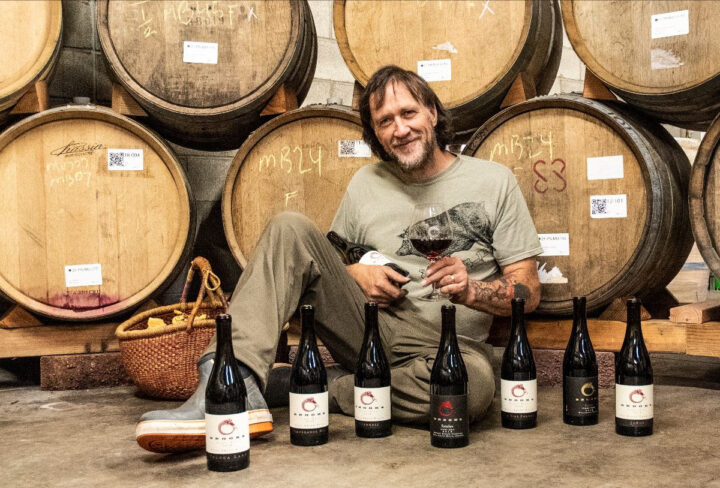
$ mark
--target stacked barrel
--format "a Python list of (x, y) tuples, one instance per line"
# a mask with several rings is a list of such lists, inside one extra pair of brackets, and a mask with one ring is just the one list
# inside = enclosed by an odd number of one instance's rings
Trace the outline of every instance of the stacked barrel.
[[(224, 179), (221, 211), (228, 255), (243, 267), (267, 221), (280, 210), (300, 210), (326, 231), (349, 180), (359, 167), (377, 160), (363, 141), (358, 113), (338, 105), (300, 107), (309, 92), (318, 58), (318, 39), (307, 1), (150, 1), (97, 0), (96, 29), (111, 75), (148, 115), (137, 122), (100, 107), (57, 108), (23, 120), (0, 135), (0, 200), (5, 211), (0, 252), (11, 258), (0, 264), (0, 293), (36, 313), (64, 320), (89, 320), (123, 314), (168, 285), (186, 263), (194, 245), (195, 215), (185, 170), (163, 138), (181, 146), (205, 150), (238, 149)], [(699, 152), (688, 205), (689, 163), (660, 122), (705, 130), (720, 109), (720, 41), (712, 28), (718, 14), (711, 1), (613, 2), (596, 0), (408, 1), (336, 0), (332, 6), (333, 28), (339, 51), (351, 75), (362, 88), (379, 67), (394, 63), (425, 78), (453, 115), (458, 143), (468, 143), (464, 153), (506, 164), (516, 175), (546, 249), (538, 261), (543, 287), (542, 313), (568, 314), (572, 295), (587, 295), (589, 309), (599, 309), (620, 295), (646, 295), (664, 287), (682, 265), (691, 245), (689, 206), (700, 248), (714, 267), (710, 250), (716, 248), (714, 185), (719, 121), (714, 125)], [(0, 119), (34, 84), (51, 73), (61, 45), (62, 4), (57, 1), (6, 3), (0, 25)], [(544, 97), (554, 84), (560, 61), (563, 19), (571, 44), (590, 72), (626, 102), (601, 103), (573, 96)], [(510, 89), (520, 82), (528, 101), (508, 107)]]
[(552, 86), (559, 65), (562, 46), (562, 29), (559, 9), (556, 2), (514, 0), (498, 2), (474, 2), (458, 1), (438, 2), (346, 0), (334, 2), (334, 27), (341, 53), (354, 77), (363, 86), (377, 69), (385, 65), (394, 64), (417, 73), (427, 80), (442, 102), (452, 113), (456, 131), (467, 136), (498, 110), (509, 88), (522, 72), (533, 83), (538, 94), (547, 94)]
[(6, 119), (9, 112), (25, 93), (32, 89), (34, 82), (47, 80), (52, 72), (61, 48), (62, 22), (62, 8), (60, 0), (48, 0), (29, 2), (20, 0), (2, 2), (3, 13), (0, 17), (0, 56), (0, 125)]
[(208, 149), (237, 148), (261, 122), (261, 113), (270, 100), (281, 87), (302, 102), (313, 78), (317, 56), (317, 43), (312, 16), (306, 1), (241, 2), (231, 1), (179, 2), (175, 1), (129, 2), (122, 0), (100, 0), (98, 4), (98, 34), (110, 67), (117, 79), (149, 114), (153, 127), (166, 137), (179, 144)]

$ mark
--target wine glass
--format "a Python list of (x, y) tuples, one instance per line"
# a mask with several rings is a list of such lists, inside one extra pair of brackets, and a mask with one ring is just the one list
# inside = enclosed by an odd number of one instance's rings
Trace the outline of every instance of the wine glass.
[[(442, 204), (433, 203), (415, 205), (406, 236), (416, 251), (427, 258), (431, 264), (440, 259), (442, 255), (450, 246), (453, 239), (452, 224), (448, 213)], [(418, 298), (421, 300), (432, 301), (439, 301), (441, 296), (433, 282), (431, 292), (427, 295)]]

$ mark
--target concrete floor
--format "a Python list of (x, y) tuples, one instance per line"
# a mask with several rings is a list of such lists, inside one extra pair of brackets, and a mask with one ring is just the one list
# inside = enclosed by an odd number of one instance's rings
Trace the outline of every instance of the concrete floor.
[(717, 448), (720, 431), (720, 361), (701, 360), (688, 369), (685, 357), (653, 358), (656, 371), (656, 433), (648, 438), (626, 438), (614, 434), (614, 390), (601, 390), (601, 424), (585, 428), (565, 426), (561, 421), (561, 388), (540, 388), (539, 428), (528, 431), (509, 431), (500, 427), (498, 398), (486, 419), (471, 428), (471, 446), (456, 451), (431, 448), (426, 430), (395, 426), (393, 437), (377, 440), (362, 440), (355, 437), (352, 418), (332, 414), (330, 443), (314, 448), (300, 448), (289, 445), (287, 409), (273, 409), (276, 428), (271, 436), (252, 443), (250, 468), (241, 472), (225, 474), (207, 472), (203, 452), (167, 456), (148, 453), (134, 443), (134, 424), (140, 414), (149, 409), (171, 406), (173, 402), (159, 402), (136, 397), (132, 387), (60, 392), (40, 391), (37, 386), (0, 388), (1, 486), (113, 487), (118, 486), (194, 486), (198, 485), (260, 487), (351, 487), (372, 486), (385, 487), (536, 486), (671, 487), (720, 486), (720, 453)]

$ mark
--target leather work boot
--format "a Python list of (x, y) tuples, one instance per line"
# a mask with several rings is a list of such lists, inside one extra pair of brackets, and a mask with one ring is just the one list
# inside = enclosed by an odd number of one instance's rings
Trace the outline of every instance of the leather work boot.
[[(136, 427), (136, 440), (141, 447), (149, 451), (159, 453), (173, 453), (204, 449), (205, 445), (205, 391), (214, 361), (214, 354), (208, 354), (198, 361), (199, 384), (194, 394), (179, 407), (174, 409), (150, 411), (142, 415)], [(247, 401), (246, 406), (249, 414), (250, 436), (254, 438), (270, 433), (273, 429), (273, 419), (254, 377), (247, 367), (240, 365), (247, 392)]]

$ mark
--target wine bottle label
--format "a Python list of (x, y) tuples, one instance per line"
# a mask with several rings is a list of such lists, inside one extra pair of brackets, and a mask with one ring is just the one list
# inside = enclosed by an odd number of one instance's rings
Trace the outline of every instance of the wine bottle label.
[(564, 402), (565, 414), (575, 417), (581, 417), (594, 415), (598, 414), (598, 380), (597, 376), (587, 377), (574, 377), (566, 376), (564, 379)]
[(328, 392), (303, 394), (295, 393), (290, 393), (289, 411), (290, 417), (290, 427), (297, 429), (314, 429), (328, 427), (329, 423), (328, 406)]
[(537, 411), (537, 380), (519, 381), (507, 380), (501, 379), (501, 411), (509, 413), (532, 413)]
[(221, 415), (205, 414), (206, 438), (206, 452), (213, 454), (234, 454), (246, 451), (250, 448), (249, 419), (247, 411), (242, 413), (227, 415)]
[(653, 405), (654, 397), (652, 384), (648, 385), (628, 385), (616, 384), (616, 417), (628, 420), (647, 420), (653, 418)]
[(430, 430), (432, 438), (441, 439), (457, 439), (469, 436), (469, 420), (467, 414), (467, 395), (434, 395), (430, 394)]
[(386, 421), (391, 419), (391, 387), (365, 388), (355, 386), (354, 389), (354, 397), (355, 419), (359, 421), (371, 422), (382, 421)]
[(369, 265), (384, 265), (392, 262), (386, 257), (378, 251), (373, 250), (368, 252), (367, 252), (360, 258), (359, 263)]

